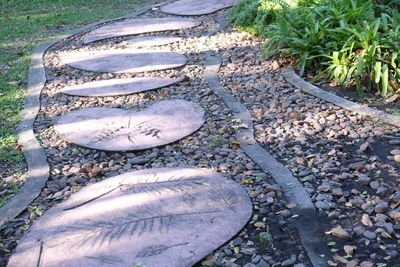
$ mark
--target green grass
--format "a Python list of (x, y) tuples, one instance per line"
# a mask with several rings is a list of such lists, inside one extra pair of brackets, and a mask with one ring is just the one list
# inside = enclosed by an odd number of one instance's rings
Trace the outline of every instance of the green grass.
[(149, 5), (155, 1), (137, 0), (0, 0), (0, 168), (8, 172), (0, 171), (0, 178), (5, 175), (9, 175), (23, 168), (25, 163), (21, 151), (14, 149), (17, 145), (17, 140), (15, 127), (22, 119), (17, 115), (23, 108), (23, 100), (27, 87), (28, 71), (31, 59), (31, 54), (38, 45), (61, 34), (99, 20), (113, 18), (131, 13), (145, 5)]

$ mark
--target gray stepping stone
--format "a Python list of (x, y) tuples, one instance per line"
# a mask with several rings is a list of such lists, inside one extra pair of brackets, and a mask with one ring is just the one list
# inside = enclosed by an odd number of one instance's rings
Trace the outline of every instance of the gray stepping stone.
[(147, 77), (137, 78), (115, 79), (95, 81), (63, 88), (59, 92), (70, 95), (85, 96), (112, 96), (125, 95), (142, 92), (159, 88), (171, 85), (178, 82), (183, 79), (177, 78), (169, 78)]
[(72, 67), (87, 71), (100, 72), (127, 73), (142, 72), (160, 70), (175, 68), (185, 65), (188, 59), (183, 55), (172, 52), (149, 51), (133, 49), (111, 49), (109, 50), (83, 51), (77, 52), (66, 52), (60, 53), (60, 57), (64, 64), (66, 64)]
[(85, 44), (95, 41), (110, 38), (122, 36), (132, 35), (145, 33), (166, 31), (173, 30), (178, 30), (190, 28), (195, 27), (201, 24), (199, 20), (184, 18), (146, 18), (142, 19), (131, 19), (123, 21), (110, 24), (107, 25), (94, 30), (88, 33), (83, 39)]
[(176, 141), (192, 133), (201, 127), (204, 122), (204, 110), (196, 104), (182, 100), (167, 100), (158, 102), (141, 111), (132, 111), (114, 108), (92, 108), (70, 112), (62, 116), (55, 124), (55, 131), (67, 141), (86, 147), (100, 150), (113, 151), (120, 151), (141, 150), (163, 145)]
[(182, 37), (177, 37), (171, 36), (162, 35), (158, 36), (145, 36), (135, 37), (127, 41), (129, 46), (134, 47), (147, 47), (164, 45), (173, 43), (179, 41), (183, 39)]
[(191, 266), (232, 238), (248, 221), (252, 213), (252, 204), (247, 194), (238, 184), (224, 179), (221, 175), (206, 169), (182, 168), (162, 168), (130, 172), (107, 179), (87, 187), (72, 196), (66, 201), (48, 210), (31, 228), (29, 232), (20, 242), (9, 262), (8, 267), (20, 267), (113, 266), (145, 266), (152, 267)]
[(202, 15), (209, 14), (221, 9), (227, 8), (243, 0), (200, 0), (202, 1), (196, 0), (179, 0), (161, 7), (161, 11), (166, 13), (178, 15)]

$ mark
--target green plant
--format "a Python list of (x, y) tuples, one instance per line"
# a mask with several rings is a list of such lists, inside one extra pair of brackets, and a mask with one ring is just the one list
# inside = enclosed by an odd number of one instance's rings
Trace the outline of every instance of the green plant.
[(209, 144), (210, 148), (214, 148), (221, 147), (223, 145), (223, 141), (221, 136), (219, 135), (214, 135), (210, 141), (209, 140)]
[[(359, 0), (300, 0), (295, 2), (286, 0), (265, 1), (246, 1), (234, 8), (241, 10), (240, 16), (230, 15), (236, 19), (231, 22), (257, 30), (259, 35), (268, 37), (263, 50), (265, 56), (277, 55), (295, 58), (301, 76), (306, 71), (317, 73), (314, 81), (323, 76), (329, 80), (333, 80), (342, 86), (354, 85), (360, 93), (365, 89), (370, 90), (379, 90), (382, 96), (395, 92), (399, 86), (400, 73), (398, 56), (399, 52), (397, 45), (400, 40), (400, 32), (399, 28), (400, 16), (399, 11), (393, 8), (388, 8), (386, 13), (381, 12), (379, 6), (383, 1)], [(256, 20), (263, 14), (269, 14), (273, 13), (270, 21)], [(265, 10), (261, 10), (260, 5), (265, 2), (273, 3)], [(389, 1), (393, 6), (395, 1)], [(263, 22), (263, 28), (258, 24)], [(251, 25), (251, 18), (254, 18)]]
[(260, 248), (265, 251), (266, 250), (269, 248), (273, 248), (273, 239), (272, 235), (271, 235), (269, 230), (269, 226), (267, 224), (266, 228), (266, 232), (261, 232), (259, 235)]
[(17, 184), (13, 184), (8, 190), (10, 191), (10, 193), (2, 196), (0, 196), (0, 207), (1, 207), (6, 203), (7, 203), (8, 200), (12, 198), (11, 197), (19, 192), (19, 186)]

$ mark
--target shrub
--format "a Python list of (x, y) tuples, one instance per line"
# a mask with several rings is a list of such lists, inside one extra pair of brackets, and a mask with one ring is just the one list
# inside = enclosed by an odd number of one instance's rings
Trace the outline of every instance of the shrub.
[[(400, 40), (400, 33), (399, 26), (400, 18), (398, 10), (387, 8), (387, 13), (381, 12), (378, 4), (370, 0), (305, 0), (293, 1), (265, 0), (251, 1), (247, 0), (234, 7), (229, 20), (234, 24), (241, 26), (245, 29), (250, 29), (263, 37), (268, 37), (263, 50), (266, 56), (278, 54), (297, 58), (297, 66), (301, 76), (306, 71), (314, 71), (318, 73), (316, 79), (324, 76), (329, 80), (333, 80), (342, 85), (355, 84), (359, 93), (364, 89), (378, 89), (383, 96), (397, 89), (400, 73), (397, 44)], [(398, 4), (398, 1), (388, 1), (392, 3)]]

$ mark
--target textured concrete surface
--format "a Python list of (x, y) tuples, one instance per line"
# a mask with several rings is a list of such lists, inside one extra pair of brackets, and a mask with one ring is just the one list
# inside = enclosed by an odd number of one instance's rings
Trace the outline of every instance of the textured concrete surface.
[(218, 10), (226, 8), (232, 6), (242, 0), (217, 0), (219, 1), (211, 0), (204, 0), (200, 1), (192, 0), (179, 0), (163, 6), (161, 7), (161, 11), (166, 13), (178, 15), (203, 15), (212, 13)]
[(104, 26), (94, 30), (87, 34), (84, 38), (84, 42), (87, 43), (104, 39), (122, 36), (153, 32), (159, 32), (173, 30), (178, 30), (195, 27), (201, 24), (201, 22), (193, 19), (185, 18), (145, 18), (143, 19), (132, 19), (114, 23), (110, 24)]
[(137, 72), (142, 72), (160, 70), (175, 68), (185, 65), (188, 59), (183, 55), (172, 52), (151, 51), (131, 49), (112, 49), (108, 50), (91, 51), (69, 52), (64, 52), (59, 55), (63, 63), (75, 68), (87, 71), (100, 72), (126, 73)]
[(201, 127), (204, 122), (204, 110), (196, 104), (182, 100), (164, 100), (156, 103), (144, 110), (136, 112), (114, 108), (92, 108), (70, 112), (61, 117), (55, 124), (55, 131), (63, 138), (73, 143), (83, 146), (95, 149), (111, 151), (120, 151), (141, 150), (167, 144), (178, 140), (192, 133)]
[(63, 88), (59, 92), (70, 95), (85, 96), (113, 96), (124, 95), (142, 92), (159, 88), (171, 85), (182, 80), (178, 78), (169, 78), (147, 77), (137, 78), (115, 79), (95, 81)]
[(105, 266), (133, 266), (138, 265), (151, 267), (190, 266), (199, 261), (232, 237), (247, 223), (252, 213), (252, 205), (247, 193), (236, 183), (226, 181), (223, 176), (206, 169), (178, 168), (163, 168), (129, 172), (86, 187), (66, 201), (50, 209), (39, 221), (34, 224), (29, 233), (21, 241), (9, 262), (8, 267), (20, 267)]

